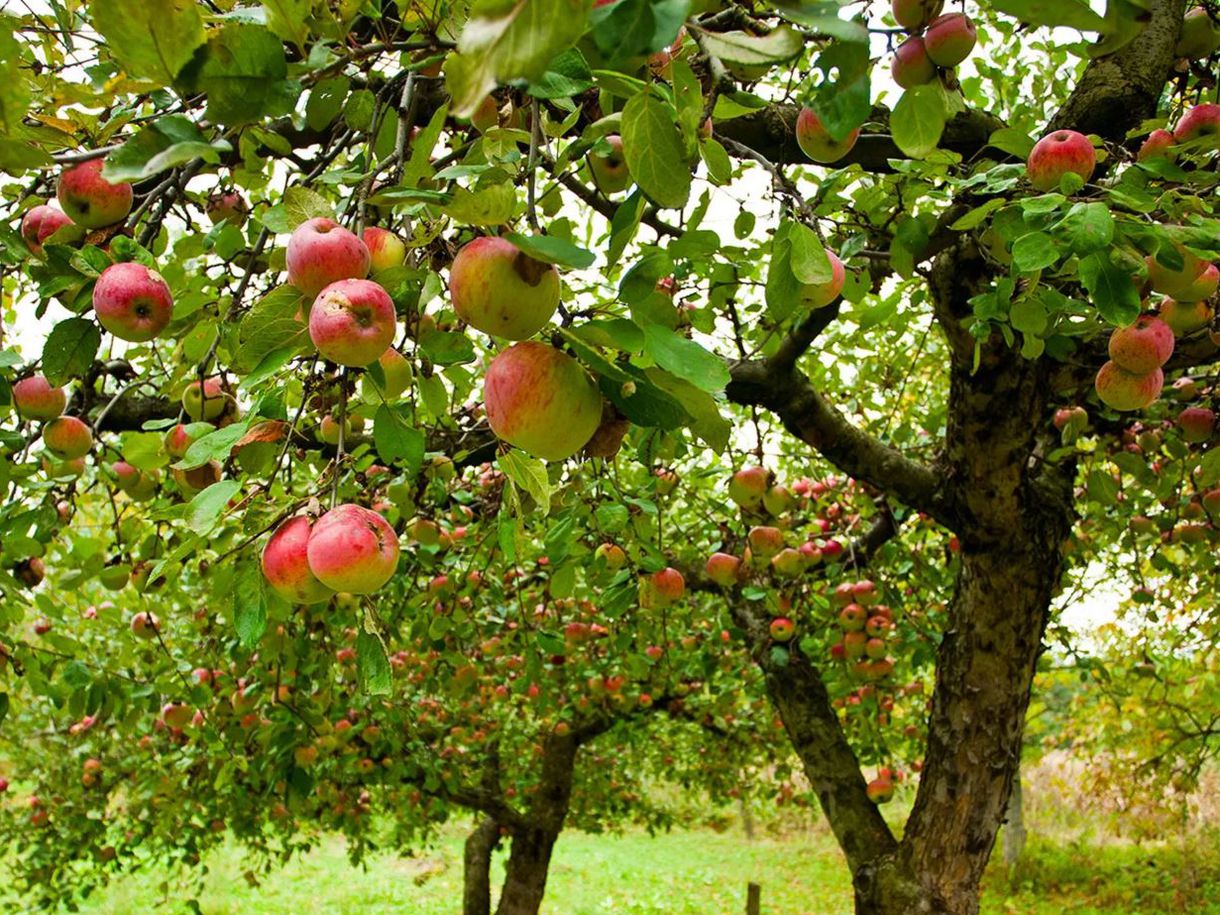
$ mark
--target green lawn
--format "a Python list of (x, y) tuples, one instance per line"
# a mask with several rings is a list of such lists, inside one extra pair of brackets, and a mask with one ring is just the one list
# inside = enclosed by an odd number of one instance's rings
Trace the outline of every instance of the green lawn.
[[(763, 911), (772, 915), (842, 915), (851, 911), (850, 884), (830, 835), (819, 831), (783, 838), (760, 838), (748, 843), (738, 831), (722, 833), (675, 832), (653, 838), (637, 832), (623, 836), (593, 836), (570, 831), (559, 841), (544, 910), (551, 915), (663, 915), (714, 915), (744, 912), (746, 883), (753, 878), (763, 885)], [(1214, 838), (1191, 851), (1114, 846), (1053, 847), (1036, 842), (1012, 884), (994, 868), (988, 879), (984, 915), (1155, 915), (1220, 915), (1220, 843)], [(332, 840), (251, 888), (242, 875), (246, 869), (240, 849), (231, 845), (209, 859), (211, 871), (198, 898), (205, 915), (284, 913), (452, 915), (459, 910), (461, 833), (454, 828), (429, 854), (413, 859), (378, 857), (363, 871), (348, 866), (341, 840)], [(155, 910), (171, 912), (186, 911), (177, 889), (167, 899), (158, 885), (168, 876), (164, 872), (128, 876), (100, 893), (81, 910), (92, 915), (124, 915)]]

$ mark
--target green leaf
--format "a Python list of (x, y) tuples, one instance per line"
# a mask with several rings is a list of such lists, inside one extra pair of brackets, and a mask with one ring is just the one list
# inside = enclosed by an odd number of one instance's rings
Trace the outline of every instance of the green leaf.
[(92, 677), (86, 665), (79, 660), (73, 659), (65, 665), (61, 675), (64, 684), (73, 690), (79, 690), (87, 688), (92, 682)]
[(544, 516), (549, 512), (552, 488), (549, 480), (545, 463), (516, 450), (510, 450), (500, 455), (497, 459), (498, 466), (514, 484), (531, 495), (538, 509)]
[(350, 85), (348, 78), (343, 76), (337, 76), (318, 81), (311, 91), (306, 106), (306, 125), (314, 130), (321, 130), (333, 123), (343, 109), (344, 104)]
[(895, 144), (907, 155), (913, 158), (922, 158), (935, 149), (943, 133), (947, 115), (943, 93), (939, 86), (932, 84), (916, 86), (906, 90), (896, 106), (890, 120), (891, 133)]
[(24, 74), (24, 64), (21, 53), (21, 47), (16, 38), (18, 21), (8, 16), (0, 16), (0, 132), (11, 135), (21, 124), (31, 100), (30, 89)]
[(761, 65), (786, 62), (799, 54), (804, 46), (804, 40), (800, 34), (785, 23), (765, 35), (755, 35), (745, 31), (707, 32), (702, 35), (704, 45), (710, 54), (725, 62), (746, 65)]
[(732, 180), (733, 164), (727, 152), (721, 144), (714, 139), (705, 139), (699, 143), (700, 153), (707, 168), (709, 178), (714, 183), (722, 186), (727, 184)]
[(210, 163), (220, 162), (220, 153), (231, 150), (231, 145), (223, 139), (210, 142), (194, 123), (183, 115), (167, 115), (154, 120), (140, 130), (121, 147), (108, 155), (103, 168), (103, 177), (114, 182), (139, 181), (199, 158)]
[(459, 187), (454, 190), (451, 202), (442, 208), (444, 213), (459, 223), (477, 226), (496, 226), (504, 224), (511, 218), (516, 205), (516, 193), (512, 184), (506, 180), (483, 184), (474, 191)]
[(333, 218), (335, 211), (333, 203), (313, 190), (302, 186), (294, 185), (285, 190), (283, 202), (288, 218), (288, 223), (290, 230), (313, 218), (322, 217)]
[(543, 76), (529, 85), (527, 90), (530, 95), (540, 99), (569, 98), (580, 94), (593, 86), (592, 73), (583, 55), (575, 48), (569, 48), (550, 61)]
[(101, 343), (101, 334), (96, 324), (86, 318), (74, 317), (58, 323), (51, 331), (44, 344), (42, 356), (43, 373), (52, 385), (61, 385), (73, 378), (83, 376), (92, 364)]
[(988, 200), (983, 204), (969, 211), (954, 222), (949, 228), (954, 231), (967, 231), (981, 225), (992, 213), (1001, 208), (1007, 203), (1006, 198), (996, 197)]
[(191, 443), (183, 457), (175, 466), (181, 469), (193, 469), (214, 460), (223, 463), (228, 459), (233, 447), (249, 430), (250, 420), (246, 419), (208, 433)]
[(0, 724), (2, 724), (7, 718), (10, 708), (10, 697), (5, 691), (0, 694)]
[(238, 480), (222, 480), (209, 486), (195, 495), (187, 506), (186, 521), (191, 531), (197, 534), (204, 534), (212, 530), (229, 502), (242, 489)]
[(667, 328), (657, 324), (649, 324), (644, 327), (645, 351), (658, 365), (677, 376), (685, 379), (700, 389), (709, 392), (718, 392), (726, 386), (730, 379), (729, 371), (724, 361), (695, 342), (686, 338)]
[(197, 0), (142, 0), (134, 3), (129, 0), (94, 0), (89, 5), (89, 13), (93, 25), (105, 40), (105, 47), (131, 75), (151, 80), (163, 85), (170, 85), (205, 40), (203, 21)]
[(618, 0), (595, 8), (589, 18), (594, 44), (610, 66), (626, 70), (633, 69), (624, 65), (641, 56), (664, 50), (673, 43), (691, 8), (691, 0)]
[(379, 456), (390, 465), (404, 464), (412, 477), (419, 473), (424, 461), (426, 444), (424, 433), (407, 422), (400, 412), (386, 405), (380, 405), (374, 416), (374, 445)]
[(771, 255), (768, 265), (764, 296), (768, 312), (776, 321), (782, 321), (791, 315), (798, 306), (802, 287), (794, 275), (791, 264), (791, 236), (794, 224), (791, 220), (786, 220), (780, 222), (772, 236)]
[(266, 630), (267, 624), (267, 599), (265, 581), (258, 563), (249, 559), (241, 562), (235, 575), (233, 586), (234, 625), (241, 645), (249, 650), (258, 644)]
[(287, 80), (288, 69), (282, 41), (263, 26), (240, 22), (229, 22), (211, 36), (205, 49), (183, 70), (180, 81), (186, 91), (206, 93), (207, 97), (205, 116), (210, 122), (228, 125), (241, 125), (258, 121), (265, 117), (287, 114), (294, 108), (300, 88)]
[(783, 2), (770, 4), (788, 21), (803, 25), (818, 33), (848, 41), (866, 43), (869, 37), (867, 27), (860, 21), (851, 21), (840, 19), (838, 15), (842, 5), (836, 2), (807, 2), (807, 0), (793, 0), (793, 2)]
[(1041, 270), (1054, 264), (1059, 258), (1060, 253), (1053, 240), (1047, 233), (1034, 231), (1024, 235), (1014, 241), (1012, 248), (1013, 267), (1020, 272), (1031, 272)]
[(232, 361), (233, 371), (243, 375), (252, 372), (271, 353), (290, 348), (296, 351), (311, 345), (306, 327), (302, 319), (302, 313), (305, 307), (302, 297), (295, 288), (286, 285), (277, 287), (259, 300), (243, 318), (238, 328), (238, 345)]
[(630, 174), (643, 192), (660, 207), (683, 208), (689, 197), (691, 177), (681, 136), (676, 126), (673, 109), (650, 91), (644, 91), (629, 100), (622, 111), (621, 132), (624, 154)]
[(1061, 26), (1084, 31), (1105, 32), (1109, 30), (1104, 19), (1092, 10), (1089, 5), (1081, 0), (995, 0), (993, 7), (998, 11), (1012, 16), (1026, 23), (1037, 26)]
[(504, 236), (520, 249), (535, 259), (547, 263), (581, 269), (591, 267), (596, 258), (593, 253), (560, 237), (543, 235), (524, 236), (514, 232)]
[(357, 654), (357, 668), (361, 689), (365, 693), (371, 695), (385, 695), (391, 693), (393, 686), (393, 675), (384, 644), (378, 634), (362, 629), (357, 636), (356, 648)]
[(1038, 336), (1044, 333), (1048, 325), (1048, 316), (1044, 304), (1037, 298), (1030, 297), (1013, 303), (1010, 310), (1009, 320), (1013, 328), (1023, 333)]
[(1130, 272), (1114, 264), (1110, 258), (1108, 251), (1098, 251), (1081, 260), (1079, 270), (1082, 284), (1091, 295), (1092, 302), (1104, 319), (1116, 326), (1125, 326), (1131, 323), (1138, 317), (1140, 310), (1140, 300), (1138, 288)]
[(1006, 127), (995, 131), (989, 136), (988, 145), (1009, 153), (1023, 160), (1027, 159), (1035, 144), (1028, 134), (1016, 128)]
[(638, 187), (618, 206), (611, 220), (611, 235), (606, 257), (608, 267), (616, 266), (626, 247), (634, 237), (638, 230), (646, 202)]
[(555, 56), (572, 45), (586, 29), (589, 0), (475, 0), (458, 42), (457, 53), (450, 56), (445, 65), (446, 84), (451, 98), (452, 114), (468, 118), (497, 84), (518, 79), (533, 81), (543, 77)]
[(807, 225), (794, 221), (790, 226), (788, 237), (789, 247), (789, 267), (796, 280), (801, 284), (810, 285), (825, 283), (832, 279), (833, 273), (829, 259), (823, 246), (816, 233)]
[(266, 22), (269, 29), (282, 39), (291, 43), (302, 51), (309, 35), (308, 18), (312, 12), (313, 0), (261, 0), (266, 13)]
[(476, 359), (473, 343), (464, 333), (433, 330), (423, 334), (419, 339), (420, 346), (426, 356), (433, 362), (440, 365), (466, 364)]
[(1065, 236), (1073, 252), (1080, 257), (1107, 248), (1112, 243), (1115, 232), (1115, 222), (1106, 203), (1098, 202), (1074, 204), (1055, 231)]
[(812, 106), (829, 134), (836, 140), (841, 140), (865, 122), (871, 112), (870, 89), (871, 60), (868, 43), (852, 42), (832, 42), (816, 59), (816, 68), (822, 72), (823, 78), (812, 101)]

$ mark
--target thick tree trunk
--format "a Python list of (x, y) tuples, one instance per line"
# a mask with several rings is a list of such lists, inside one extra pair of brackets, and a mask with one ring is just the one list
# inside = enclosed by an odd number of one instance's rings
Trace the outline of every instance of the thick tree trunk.
[(499, 843), (499, 825), (492, 817), (481, 817), (467, 838), (464, 846), (463, 893), (463, 915), (491, 915), (491, 893), (490, 870), (493, 852)]
[(552, 851), (559, 834), (558, 830), (526, 828), (517, 831), (513, 836), (506, 875), (497, 909), (497, 915), (537, 915), (544, 895)]

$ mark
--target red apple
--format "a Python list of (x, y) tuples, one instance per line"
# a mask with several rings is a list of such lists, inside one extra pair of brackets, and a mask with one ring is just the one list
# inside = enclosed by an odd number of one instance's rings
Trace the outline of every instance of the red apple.
[(371, 273), (375, 274), (388, 269), (401, 266), (405, 263), (407, 249), (405, 243), (394, 233), (379, 227), (366, 227), (363, 232), (363, 240), (369, 252)]
[(1147, 374), (1164, 365), (1172, 355), (1174, 348), (1174, 337), (1172, 329), (1159, 318), (1145, 315), (1138, 318), (1134, 324), (1114, 330), (1109, 338), (1108, 348), (1110, 359), (1127, 372), (1140, 375)]
[(559, 274), (554, 265), (544, 263), (529, 256), (505, 239), (489, 236), (473, 240), (459, 251), (450, 268), (450, 291), (454, 309), (462, 320), (484, 333), (511, 340), (522, 340), (532, 336), (545, 326), (558, 307), (560, 294)]
[(381, 514), (351, 503), (332, 508), (316, 522), (307, 543), (307, 556), (309, 568), (321, 583), (334, 590), (357, 594), (371, 593), (382, 587), (396, 572), (399, 555), (398, 536)]
[(896, 48), (892, 64), (892, 75), (895, 82), (904, 89), (928, 83), (935, 79), (937, 71), (936, 66), (929, 58), (923, 37), (916, 35), (907, 38)]
[(751, 551), (757, 560), (764, 562), (769, 560), (784, 548), (784, 541), (783, 532), (777, 528), (769, 526), (757, 526), (750, 529), (747, 537)]
[(1172, 149), (1175, 144), (1173, 134), (1163, 129), (1158, 129), (1151, 132), (1139, 148), (1137, 155), (1137, 161), (1143, 161), (1157, 157), (1165, 157), (1172, 160), (1174, 156)]
[(293, 604), (312, 604), (328, 600), (335, 593), (330, 588), (320, 582), (310, 569), (307, 556), (307, 549), (312, 527), (308, 517), (299, 515), (287, 520), (272, 534), (263, 550), (261, 562), (264, 576), (273, 589)]
[(393, 301), (383, 288), (373, 281), (362, 279), (345, 279), (330, 284), (317, 295), (309, 312), (309, 331), (311, 339), (323, 357), (340, 365), (363, 367), (379, 360), (394, 340), (397, 319)]
[(956, 66), (968, 57), (974, 48), (977, 40), (977, 33), (974, 23), (966, 14), (958, 12), (941, 15), (928, 25), (924, 36), (928, 58), (936, 65), (945, 69)]
[(1093, 146), (1084, 135), (1072, 130), (1057, 130), (1039, 140), (1032, 149), (1027, 161), (1027, 177), (1035, 188), (1042, 191), (1052, 191), (1059, 187), (1061, 178), (1068, 173), (1078, 174), (1086, 183), (1092, 175), (1096, 164), (1096, 154)]
[(623, 190), (632, 182), (623, 153), (623, 146), (621, 137), (615, 133), (602, 139), (611, 148), (608, 154), (589, 153), (588, 160), (594, 183), (603, 194), (613, 194)]
[(1187, 407), (1178, 414), (1177, 422), (1182, 431), (1184, 440), (1191, 443), (1206, 443), (1212, 439), (1216, 423), (1216, 414), (1210, 409), (1202, 407)]
[(29, 210), (22, 219), (21, 234), (33, 253), (41, 255), (43, 242), (60, 229), (73, 224), (71, 218), (61, 211), (48, 205), (38, 205)]
[(891, 800), (894, 793), (894, 789), (892, 781), (887, 778), (876, 778), (867, 783), (866, 792), (869, 800), (877, 804), (885, 803)]
[(572, 456), (588, 442), (600, 424), (602, 412), (601, 396), (596, 386), (579, 363), (553, 347), (537, 342), (527, 341), (514, 344), (498, 354), (487, 368), (484, 380), (484, 402), (489, 425), (496, 436), (536, 457), (554, 461)]
[(155, 638), (159, 628), (160, 623), (156, 616), (150, 612), (141, 611), (133, 615), (130, 626), (133, 633), (138, 637), (146, 639), (151, 639)]
[(183, 458), (194, 440), (188, 433), (185, 425), (177, 424), (167, 432), (164, 440), (166, 453), (172, 458), (176, 460)]
[(732, 587), (740, 581), (742, 574), (742, 560), (734, 555), (716, 551), (707, 561), (705, 568), (705, 573), (710, 580), (721, 587)]
[(69, 168), (60, 175), (57, 190), (57, 198), (63, 210), (72, 221), (87, 229), (95, 229), (111, 225), (124, 219), (131, 211), (133, 200), (132, 186), (127, 183), (112, 184), (101, 176), (104, 160), (96, 158)]
[(1220, 148), (1220, 104), (1208, 102), (1193, 106), (1178, 122), (1173, 131), (1174, 137), (1179, 143), (1189, 143), (1208, 148)]
[(1095, 389), (1102, 402), (1119, 411), (1131, 411), (1143, 409), (1155, 401), (1160, 394), (1163, 384), (1163, 372), (1159, 368), (1148, 374), (1133, 374), (1125, 371), (1114, 362), (1108, 361), (1102, 367), (1095, 378)]
[(369, 271), (370, 255), (365, 243), (351, 232), (328, 218), (317, 217), (304, 222), (293, 231), (288, 244), (286, 256), (288, 282), (308, 297), (314, 297), (326, 287), (340, 280), (366, 277)]
[(133, 262), (115, 263), (106, 268), (98, 279), (93, 291), (92, 303), (100, 325), (116, 337), (129, 342), (145, 342), (156, 338), (172, 319), (173, 303), (169, 286), (160, 275), (141, 264)]
[(857, 127), (841, 140), (832, 138), (815, 112), (808, 108), (802, 108), (797, 118), (795, 132), (798, 145), (808, 158), (815, 162), (826, 164), (837, 162), (846, 156), (854, 146), (861, 131)]
[(205, 210), (206, 214), (213, 225), (225, 222), (239, 228), (244, 224), (250, 208), (240, 194), (233, 190), (225, 191), (218, 190), (209, 196)]
[(42, 437), (45, 447), (54, 455), (62, 460), (69, 461), (81, 458), (91, 450), (93, 443), (92, 433), (88, 425), (75, 416), (58, 416), (45, 424), (42, 429)]
[(772, 620), (769, 626), (769, 632), (772, 639), (777, 642), (786, 642), (791, 640), (795, 633), (795, 627), (793, 621), (785, 617), (779, 617)]
[(657, 607), (666, 607), (680, 599), (683, 595), (685, 590), (685, 584), (683, 576), (675, 569), (667, 567), (649, 576), (648, 583), (653, 601), (653, 605)]
[(769, 480), (769, 473), (766, 468), (759, 466), (750, 466), (736, 472), (730, 480), (728, 491), (730, 499), (741, 507), (751, 511), (762, 509), (768, 488)]
[(840, 627), (846, 632), (860, 632), (865, 629), (868, 618), (868, 614), (865, 608), (855, 603), (850, 603), (841, 610), (838, 618)]
[(54, 419), (62, 414), (67, 404), (67, 394), (63, 388), (52, 387), (43, 375), (37, 374), (23, 379), (13, 384), (12, 389), (13, 402), (21, 418), (44, 421)]

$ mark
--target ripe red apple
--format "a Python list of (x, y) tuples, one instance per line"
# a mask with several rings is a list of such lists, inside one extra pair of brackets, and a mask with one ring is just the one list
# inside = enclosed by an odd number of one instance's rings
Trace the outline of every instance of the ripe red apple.
[(1155, 401), (1159, 395), (1163, 386), (1163, 371), (1159, 368), (1148, 374), (1134, 374), (1127, 372), (1112, 361), (1108, 361), (1100, 369), (1095, 380), (1095, 389), (1102, 402), (1119, 411), (1131, 411), (1143, 409)]
[(1177, 422), (1182, 431), (1184, 440), (1191, 443), (1205, 443), (1212, 439), (1216, 423), (1216, 414), (1210, 409), (1202, 407), (1187, 407), (1178, 414)]
[(594, 184), (605, 194), (613, 194), (623, 190), (632, 182), (623, 153), (623, 146), (621, 137), (617, 133), (604, 137), (604, 141), (610, 146), (611, 151), (606, 154), (590, 153), (588, 157), (589, 167), (593, 177)]
[(33, 253), (41, 255), (44, 241), (60, 229), (73, 224), (71, 218), (61, 211), (48, 205), (38, 205), (29, 210), (22, 219), (21, 235)]
[(195, 711), (189, 706), (182, 703), (169, 702), (161, 708), (161, 719), (167, 727), (179, 730), (187, 726), (191, 721)]
[(1208, 102), (1193, 106), (1178, 122), (1173, 131), (1174, 139), (1180, 143), (1191, 143), (1207, 148), (1220, 148), (1220, 104)]
[(72, 221), (87, 229), (96, 229), (111, 225), (125, 218), (131, 211), (133, 200), (132, 186), (127, 183), (112, 184), (101, 176), (104, 160), (96, 158), (69, 168), (60, 174), (57, 190), (57, 198), (63, 210)]
[(1172, 355), (1174, 348), (1174, 337), (1172, 329), (1159, 318), (1145, 315), (1139, 317), (1134, 324), (1114, 330), (1109, 338), (1108, 349), (1110, 359), (1123, 369), (1133, 374), (1144, 375), (1164, 365)]
[(183, 458), (194, 440), (188, 433), (185, 425), (177, 424), (167, 432), (164, 441), (166, 453), (172, 458), (176, 460)]
[(1069, 408), (1061, 408), (1055, 411), (1053, 418), (1053, 423), (1056, 429), (1061, 430), (1070, 425), (1074, 425), (1082, 429), (1088, 424), (1088, 414), (1084, 407), (1077, 406)]
[(943, 0), (892, 0), (892, 11), (894, 19), (901, 27), (912, 31), (920, 29), (940, 14), (943, 7)]
[(791, 640), (795, 633), (795, 626), (791, 619), (784, 617), (779, 617), (772, 620), (769, 626), (769, 632), (772, 639), (777, 642), (786, 642)]
[(740, 558), (723, 552), (716, 552), (706, 561), (705, 572), (710, 580), (716, 584), (726, 588), (734, 586), (740, 580), (742, 572), (742, 562)]
[(54, 419), (62, 414), (67, 404), (67, 395), (65, 389), (52, 387), (43, 375), (37, 374), (23, 379), (13, 384), (12, 389), (13, 402), (21, 418), (44, 421)]
[(146, 639), (151, 639), (155, 638), (160, 626), (158, 618), (150, 612), (141, 611), (133, 615), (130, 626), (133, 633), (138, 637)]
[(314, 297), (326, 287), (340, 280), (366, 277), (369, 271), (370, 255), (365, 243), (350, 231), (327, 218), (317, 217), (303, 223), (295, 229), (290, 238), (286, 254), (288, 282), (308, 297)]
[(595, 561), (600, 562), (608, 571), (615, 572), (622, 568), (627, 563), (627, 556), (620, 546), (612, 543), (602, 543), (595, 551)]
[(1175, 56), (1194, 60), (1209, 57), (1220, 45), (1220, 33), (1216, 30), (1206, 9), (1200, 6), (1192, 8), (1185, 13), (1177, 45), (1173, 48)]
[(156, 338), (172, 319), (173, 303), (169, 286), (162, 277), (142, 264), (131, 262), (115, 263), (106, 268), (96, 282), (92, 298), (93, 307), (102, 327), (120, 339), (131, 342), (145, 342)]
[(801, 289), (801, 301), (810, 308), (820, 308), (830, 304), (838, 298), (844, 287), (846, 278), (844, 264), (833, 251), (826, 250), (826, 255), (830, 263), (832, 276), (826, 283), (803, 285)]
[(838, 619), (840, 627), (846, 632), (862, 632), (867, 625), (868, 614), (865, 608), (855, 603), (850, 603), (840, 611)]
[(307, 549), (312, 527), (308, 517), (299, 515), (287, 520), (272, 534), (263, 550), (261, 562), (264, 576), (273, 589), (293, 604), (312, 604), (328, 600), (334, 594), (333, 590), (320, 582), (310, 569), (307, 556)]
[(356, 594), (369, 594), (382, 587), (396, 572), (399, 555), (398, 535), (379, 513), (351, 503), (332, 508), (316, 522), (307, 542), (307, 556), (309, 568), (319, 581), (331, 589)]
[(363, 232), (363, 240), (369, 252), (371, 273), (375, 274), (388, 269), (401, 266), (405, 263), (407, 249), (405, 244), (394, 232), (378, 227), (366, 227)]
[(486, 236), (471, 241), (459, 251), (450, 268), (450, 291), (454, 309), (462, 320), (484, 333), (511, 340), (523, 340), (532, 336), (545, 326), (558, 307), (560, 295), (559, 273), (555, 266), (533, 259), (504, 238)]
[(901, 43), (895, 51), (892, 66), (892, 75), (895, 82), (904, 89), (929, 83), (936, 77), (937, 68), (928, 55), (923, 36), (913, 35)]
[(652, 574), (648, 580), (649, 587), (653, 600), (653, 605), (657, 607), (666, 607), (682, 598), (685, 590), (685, 584), (683, 576), (675, 569), (667, 567)]
[(484, 380), (484, 402), (489, 425), (496, 436), (536, 457), (554, 461), (566, 459), (576, 453), (590, 440), (600, 423), (602, 412), (601, 396), (596, 386), (579, 363), (553, 347), (532, 340), (515, 344), (500, 352), (487, 368)]
[(798, 116), (795, 127), (795, 133), (798, 145), (805, 155), (813, 161), (824, 164), (834, 163), (845, 157), (855, 145), (860, 132), (859, 128), (852, 130), (847, 136), (840, 140), (832, 138), (815, 112), (808, 108), (802, 108)]
[(1144, 259), (1148, 270), (1148, 277), (1154, 291), (1170, 297), (1180, 303), (1189, 303), (1208, 299), (1214, 294), (1220, 281), (1220, 273), (1215, 266), (1179, 245), (1177, 250), (1182, 259), (1182, 268), (1176, 269), (1162, 264), (1152, 254)]
[[(226, 412), (232, 399), (225, 391), (221, 379), (214, 377), (208, 379), (201, 385), (198, 380), (191, 382), (184, 391), (181, 399), (184, 412), (194, 421), (213, 421)], [(186, 437), (184, 431), (176, 437), (179, 442)], [(177, 430), (172, 430), (170, 434), (175, 434)]]
[(878, 804), (885, 803), (891, 800), (894, 793), (894, 789), (892, 781), (887, 778), (876, 778), (867, 783), (866, 789), (866, 793), (870, 801)]
[(1041, 191), (1052, 191), (1059, 187), (1061, 178), (1068, 173), (1076, 173), (1087, 183), (1093, 172), (1096, 164), (1096, 154), (1093, 146), (1085, 135), (1071, 130), (1057, 130), (1040, 139), (1033, 148), (1027, 160), (1027, 178), (1034, 187)]
[(218, 190), (209, 196), (206, 205), (205, 211), (210, 221), (214, 225), (226, 222), (239, 228), (243, 225), (247, 217), (249, 210), (247, 203), (239, 193), (232, 190), (226, 191)]
[(46, 423), (42, 429), (42, 437), (45, 447), (54, 455), (62, 460), (69, 461), (81, 458), (91, 450), (93, 443), (92, 433), (88, 425), (75, 416), (58, 416)]
[(769, 478), (769, 473), (766, 468), (759, 466), (750, 466), (736, 472), (731, 479), (728, 488), (728, 493), (731, 500), (744, 509), (752, 511), (757, 511), (762, 508), (768, 488)]
[(1137, 155), (1137, 161), (1144, 161), (1157, 157), (1165, 157), (1172, 160), (1174, 156), (1172, 149), (1175, 144), (1173, 134), (1163, 129), (1158, 129), (1151, 132), (1139, 148)]
[(933, 20), (927, 27), (924, 37), (928, 56), (935, 65), (945, 68), (957, 66), (968, 57), (974, 48), (977, 40), (977, 32), (973, 21), (964, 13), (957, 12), (942, 15)]
[(319, 293), (313, 303), (309, 315), (309, 331), (311, 339), (323, 357), (340, 365), (364, 367), (380, 359), (394, 339), (397, 319), (393, 301), (383, 288), (375, 282), (363, 279), (345, 279), (330, 284)]

